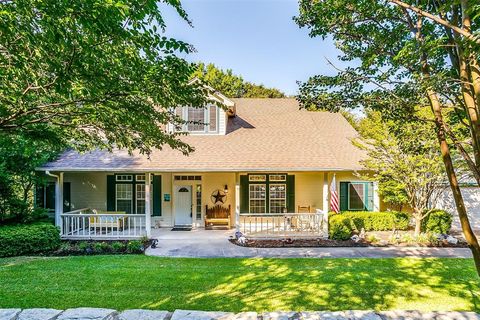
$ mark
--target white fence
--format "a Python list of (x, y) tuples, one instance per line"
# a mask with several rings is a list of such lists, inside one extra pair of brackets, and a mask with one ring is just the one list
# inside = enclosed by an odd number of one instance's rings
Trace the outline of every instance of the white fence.
[(319, 211), (316, 213), (307, 213), (263, 214), (240, 214), (240, 231), (248, 238), (262, 238), (266, 239), (281, 238), (328, 238), (328, 214)]
[(132, 239), (139, 238), (146, 235), (146, 219), (145, 215), (139, 214), (128, 214), (116, 212), (98, 212), (89, 208), (85, 208), (61, 214), (61, 236), (65, 239), (96, 239), (100, 238), (107, 239)]

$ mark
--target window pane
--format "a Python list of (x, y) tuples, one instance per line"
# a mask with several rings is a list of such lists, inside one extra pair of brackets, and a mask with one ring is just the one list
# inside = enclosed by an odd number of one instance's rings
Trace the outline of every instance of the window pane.
[(202, 194), (201, 185), (197, 185), (196, 188), (196, 216), (197, 220), (201, 220), (202, 216), (202, 207), (201, 198)]
[(270, 213), (283, 213), (283, 209), (286, 208), (286, 185), (284, 184), (271, 184), (269, 187), (270, 195), (269, 193), (270, 199)]
[(250, 185), (249, 186), (249, 199), (250, 213), (266, 213), (266, 185), (264, 184), (252, 184)]
[(364, 210), (365, 204), (364, 206), (365, 201), (364, 186), (364, 184), (355, 183), (351, 183), (349, 186), (349, 209), (352, 210)]
[(209, 126), (209, 130), (212, 131), (216, 131), (217, 129), (217, 107), (215, 106), (210, 106), (210, 113)]
[(145, 175), (136, 175), (136, 181), (141, 181), (139, 182), (143, 181), (143, 183), (146, 179)]
[(205, 109), (203, 108), (199, 108), (189, 107), (188, 110), (188, 121), (191, 122), (201, 122), (199, 123), (188, 123), (188, 131), (204, 131), (205, 115)]
[(286, 181), (286, 175), (269, 175), (269, 180), (272, 181)]
[(117, 202), (116, 210), (119, 211), (123, 211), (129, 214), (132, 213), (132, 184), (116, 184), (116, 204)]
[(139, 214), (145, 214), (145, 185), (143, 184), (137, 184), (136, 187), (136, 213)]
[(132, 175), (117, 175), (116, 177), (116, 181), (132, 181)]
[(266, 181), (266, 175), (249, 175), (249, 181)]

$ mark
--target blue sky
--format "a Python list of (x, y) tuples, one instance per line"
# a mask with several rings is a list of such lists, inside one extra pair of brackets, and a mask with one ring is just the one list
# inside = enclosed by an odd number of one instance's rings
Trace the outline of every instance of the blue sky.
[(241, 75), (245, 80), (271, 87), (275, 87), (290, 95), (294, 95), (298, 91), (297, 80), (305, 81), (310, 76), (316, 74), (332, 74), (336, 71), (327, 63), (326, 58), (335, 61), (338, 53), (331, 41), (318, 38), (310, 38), (306, 29), (300, 29), (291, 18), (299, 13), (297, 0), (183, 0), (182, 4), (193, 24), (193, 29), (171, 9), (165, 7), (164, 14), (167, 25), (166, 35), (188, 42), (196, 48), (197, 52), (184, 57), (191, 61), (201, 61), (215, 64), (219, 67), (225, 69), (230, 68), (237, 74)]

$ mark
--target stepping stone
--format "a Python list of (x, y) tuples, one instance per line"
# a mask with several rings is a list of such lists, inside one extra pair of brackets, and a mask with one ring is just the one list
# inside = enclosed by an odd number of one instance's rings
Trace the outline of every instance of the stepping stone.
[(15, 309), (11, 308), (13, 309), (0, 309), (0, 320), (12, 320), (20, 313), (21, 309)]
[(117, 314), (115, 310), (111, 309), (95, 308), (76, 308), (72, 309), (68, 309), (63, 312), (56, 320), (113, 320)]
[(262, 316), (263, 320), (297, 320), (302, 318), (302, 314), (298, 312), (288, 312), (279, 311), (275, 312), (267, 312), (262, 314)]
[(257, 312), (242, 312), (237, 314), (236, 314), (229, 320), (256, 320), (258, 319), (258, 315)]
[(302, 316), (303, 320), (347, 320), (349, 319), (345, 317), (345, 313), (340, 311), (330, 312), (332, 311), (320, 311), (318, 312), (302, 312)]
[(234, 317), (234, 313), (228, 312), (205, 311), (182, 310), (175, 310), (170, 320), (226, 320), (230, 320)]
[(478, 320), (480, 319), (480, 315), (476, 313), (472, 312), (457, 312), (453, 311), (451, 312), (435, 312), (435, 316), (434, 319), (437, 320)]
[(121, 320), (165, 320), (169, 314), (169, 312), (167, 311), (148, 310), (140, 309), (132, 309), (130, 310), (126, 310), (119, 314), (118, 319)]
[(430, 312), (428, 313), (423, 313), (419, 311), (414, 311), (393, 310), (389, 311), (383, 311), (376, 313), (379, 314), (382, 319), (387, 320), (414, 320), (421, 319), (430, 320), (435, 319), (435, 313)]
[(373, 311), (369, 310), (348, 310), (344, 312), (347, 319), (356, 320), (382, 320), (382, 319), (378, 314)]
[(17, 320), (49, 320), (53, 319), (59, 315), (62, 311), (62, 310), (53, 309), (41, 308), (33, 308), (31, 309), (25, 309), (18, 315)]

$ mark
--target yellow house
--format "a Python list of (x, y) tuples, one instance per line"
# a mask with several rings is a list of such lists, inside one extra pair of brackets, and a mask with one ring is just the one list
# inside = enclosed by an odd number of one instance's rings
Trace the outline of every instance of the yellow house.
[(289, 213), (325, 212), (329, 210), (331, 185), (334, 176), (339, 196), (340, 210), (367, 210), (378, 211), (380, 203), (376, 183), (360, 180), (356, 174), (363, 169), (359, 162), (366, 155), (350, 143), (357, 134), (341, 114), (300, 110), (296, 99), (230, 99), (218, 93), (215, 98), (225, 105), (226, 110), (212, 105), (205, 108), (179, 107), (176, 111), (185, 121), (193, 121), (180, 128), (168, 127), (169, 132), (180, 130), (190, 133), (181, 139), (196, 149), (188, 157), (173, 149), (154, 150), (149, 157), (138, 153), (130, 155), (124, 150), (105, 151), (99, 150), (84, 154), (69, 150), (55, 160), (37, 169), (52, 177), (54, 184), (39, 189), (37, 193), (37, 205), (55, 209), (56, 222), (61, 228), (64, 237), (134, 237), (150, 235), (151, 229), (160, 227), (201, 228), (218, 221), (210, 220), (212, 207), (217, 206), (230, 212), (228, 226), (238, 226), (242, 215), (274, 216)]

